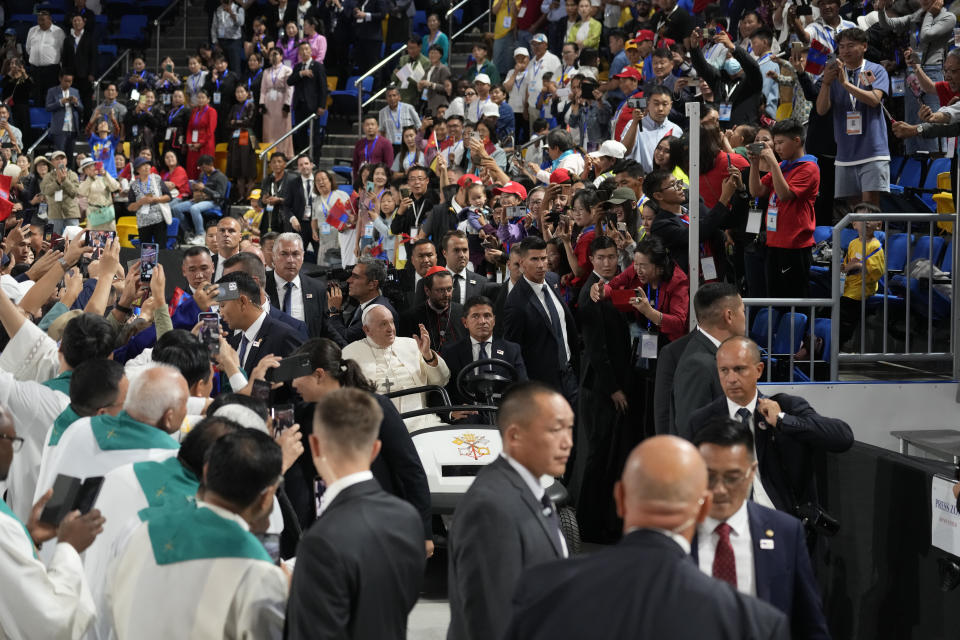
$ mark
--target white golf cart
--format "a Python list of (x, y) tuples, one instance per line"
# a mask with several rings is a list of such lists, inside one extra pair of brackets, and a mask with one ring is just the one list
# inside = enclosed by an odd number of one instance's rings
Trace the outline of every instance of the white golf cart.
[[(510, 363), (492, 358), (475, 361), (463, 369), (457, 377), (456, 384), (461, 396), (472, 400), (473, 404), (453, 405), (445, 388), (433, 385), (412, 388), (385, 394), (391, 398), (427, 392), (434, 401), (434, 406), (401, 414), (403, 418), (434, 414), (445, 416), (457, 411), (477, 412), (466, 419), (452, 424), (439, 421), (436, 425), (416, 430), (411, 435), (428, 479), (434, 523), (435, 542), (444, 546), (451, 517), (458, 503), (482, 468), (497, 458), (502, 449), (500, 433), (496, 425), (497, 404), (503, 393), (517, 378), (517, 372)], [(575, 514), (565, 487), (553, 478), (544, 475), (540, 482), (557, 506), (562, 528), (571, 554), (580, 551), (580, 537)]]

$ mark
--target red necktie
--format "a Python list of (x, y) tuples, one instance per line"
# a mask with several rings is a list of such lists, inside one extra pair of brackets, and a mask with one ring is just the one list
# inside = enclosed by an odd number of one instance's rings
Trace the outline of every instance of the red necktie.
[(719, 537), (712, 566), (712, 575), (716, 578), (727, 582), (737, 589), (737, 584), (736, 569), (734, 553), (730, 540), (730, 533), (731, 529), (730, 525), (725, 522), (718, 525), (715, 530)]

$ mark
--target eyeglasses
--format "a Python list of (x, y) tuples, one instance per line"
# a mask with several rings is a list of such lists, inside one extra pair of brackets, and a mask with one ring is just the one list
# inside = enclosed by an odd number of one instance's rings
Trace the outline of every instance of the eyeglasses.
[(4, 434), (0, 434), (0, 439), (6, 440), (10, 440), (12, 449), (15, 453), (20, 451), (25, 440), (21, 437), (15, 436), (11, 436)]
[(665, 191), (671, 188), (678, 191), (684, 191), (685, 185), (681, 180), (677, 180), (672, 183), (665, 185), (661, 188), (661, 191)]
[(708, 473), (708, 488), (712, 490), (716, 487), (718, 483), (722, 483), (726, 489), (731, 490), (737, 488), (750, 474), (726, 475), (721, 476), (721, 475), (714, 473)]
[(468, 97), (477, 95), (476, 92), (471, 91), (467, 91), (464, 95)]

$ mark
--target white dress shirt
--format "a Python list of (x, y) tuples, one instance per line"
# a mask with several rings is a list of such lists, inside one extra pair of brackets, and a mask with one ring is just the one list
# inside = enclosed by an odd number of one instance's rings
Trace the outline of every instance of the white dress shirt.
[[(472, 357), (474, 361), (480, 359), (480, 353), (481, 343), (471, 336), (470, 337), (472, 352)], [(485, 342), (487, 345), (487, 358), (493, 358), (492, 348), (493, 336), (491, 335)]]
[[(750, 412), (750, 417), (747, 422), (752, 435), (756, 438), (756, 430), (753, 417), (755, 412), (758, 398), (758, 393), (755, 392), (754, 397), (746, 406), (742, 407), (728, 398), (726, 400), (730, 417), (738, 422), (742, 421), (737, 413), (740, 409), (745, 408)], [(772, 509), (776, 509), (769, 496), (763, 486), (758, 468), (754, 475), (752, 500), (761, 505)], [(754, 442), (753, 454), (754, 460), (758, 460), (756, 448), (756, 444)]]
[[(539, 480), (523, 465), (511, 457), (505, 451), (500, 454), (520, 476), (524, 482), (532, 492), (537, 502), (541, 502), (545, 493), (545, 489)], [(563, 551), (563, 558), (569, 557), (569, 551), (564, 536), (560, 535), (561, 546)]]
[[(244, 368), (247, 359), (262, 325), (268, 315), (262, 310), (259, 316), (243, 333), (249, 343), (239, 367)], [(238, 353), (239, 351), (239, 344), (238, 346)]]
[(457, 282), (456, 276), (460, 276), (460, 292), (459, 299), (453, 301), (463, 305), (467, 297), (467, 280), (469, 277), (470, 271), (466, 266), (461, 272), (455, 272), (448, 267), (447, 270), (453, 275), (454, 287), (455, 291)]
[[(299, 274), (292, 280), (293, 287), (290, 292), (292, 296), (290, 307), (290, 315), (299, 320), (306, 322), (303, 300), (303, 292), (300, 279)], [(276, 284), (279, 307), (282, 311), (284, 307), (284, 301), (287, 294), (286, 286), (287, 282), (274, 271), (273, 275)]]
[(565, 317), (562, 304), (557, 297), (545, 283), (537, 283), (533, 282), (524, 276), (537, 298), (546, 313), (548, 319), (550, 319), (550, 314), (544, 300), (544, 295), (550, 295), (560, 320), (560, 326), (566, 354), (567, 360), (569, 362), (571, 355), (569, 340), (567, 333)]
[(231, 5), (233, 12), (232, 16), (222, 5), (217, 8), (215, 12), (211, 27), (211, 32), (212, 42), (215, 43), (220, 39), (234, 40), (242, 38), (242, 30), (245, 20), (245, 16), (244, 9), (234, 2)]
[(319, 517), (333, 501), (337, 497), (339, 493), (353, 485), (373, 479), (374, 477), (371, 471), (366, 470), (344, 476), (338, 479), (328, 486), (320, 498), (317, 517)]
[[(738, 591), (747, 595), (756, 596), (755, 566), (753, 560), (753, 550), (746, 499), (741, 506), (726, 522), (730, 527), (730, 543), (734, 553)], [(697, 541), (698, 545), (698, 564), (702, 572), (712, 576), (712, 569), (719, 537), (715, 530), (721, 521), (708, 516), (698, 527)]]
[(304, 220), (310, 220), (312, 217), (313, 183), (313, 177), (311, 176), (305, 177), (301, 175), (301, 189), (304, 194), (304, 202), (305, 208), (302, 216)]
[(707, 338), (715, 347), (719, 348), (722, 341), (716, 338), (699, 326), (698, 325), (697, 330)]
[(60, 64), (61, 51), (65, 37), (64, 31), (56, 25), (51, 25), (47, 30), (43, 30), (38, 25), (31, 28), (28, 33), (25, 46), (29, 64), (33, 66), (46, 66)]

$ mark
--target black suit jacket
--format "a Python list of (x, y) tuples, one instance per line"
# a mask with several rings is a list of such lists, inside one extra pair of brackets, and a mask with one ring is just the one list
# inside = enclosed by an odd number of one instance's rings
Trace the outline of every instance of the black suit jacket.
[[(248, 378), (263, 356), (270, 354), (283, 358), (291, 354), (302, 342), (294, 329), (267, 314), (257, 334), (256, 338), (248, 347), (245, 364), (243, 368)], [(243, 333), (236, 333), (229, 338), (229, 342), (234, 349), (239, 350)]]
[(494, 329), (494, 337), (498, 338), (502, 338), (505, 330), (504, 317), (504, 311), (509, 291), (509, 280), (497, 285), (493, 300), (493, 311), (495, 316), (496, 322)]
[(408, 260), (404, 269), (400, 270), (398, 276), (398, 284), (403, 294), (404, 302), (404, 308), (399, 310), (401, 313), (413, 307), (415, 303), (415, 298), (419, 289), (419, 281), (416, 281), (416, 272)]
[(97, 76), (97, 60), (98, 56), (97, 39), (95, 32), (95, 23), (91, 19), (83, 33), (78, 44), (75, 44), (71, 29), (66, 30), (66, 35), (63, 42), (62, 53), (62, 64), (64, 71), (68, 71), (78, 78), (86, 80), (90, 76)]
[(438, 352), (447, 344), (457, 341), (468, 334), (462, 321), (463, 317), (463, 307), (455, 302), (451, 302), (447, 321), (444, 326), (439, 326), (438, 315), (428, 308), (426, 303), (414, 306), (400, 315), (400, 325), (398, 331), (398, 335), (409, 337), (415, 334), (419, 335), (419, 325), (423, 324), (427, 329), (431, 340), (431, 348)]
[(694, 331), (683, 336), (664, 346), (658, 355), (655, 379), (654, 406), (654, 417), (655, 433), (660, 434), (677, 434), (674, 427), (675, 421), (671, 399), (673, 382), (679, 360), (696, 331), (694, 327)]
[[(309, 337), (328, 337), (342, 347), (347, 344), (342, 337), (328, 326), (328, 316), (325, 284), (307, 275), (301, 271), (300, 278), (305, 320)], [(282, 308), (282, 299), (278, 293), (275, 272), (271, 271), (267, 275), (265, 287), (272, 305), (278, 308)]]
[[(271, 304), (269, 314), (275, 319), (293, 329), (303, 343), (310, 337), (305, 323), (283, 312), (282, 310)], [(272, 272), (268, 272), (268, 277), (271, 277)]]
[(678, 544), (659, 532), (641, 529), (628, 534), (616, 546), (571, 560), (540, 565), (527, 571), (515, 592), (512, 621), (504, 638), (511, 640), (559, 640), (587, 638), (636, 638), (722, 640), (733, 638), (757, 640), (790, 638), (786, 617), (769, 604), (738, 593), (730, 586), (702, 573)]
[[(451, 399), (456, 404), (470, 403), (470, 399), (464, 397), (460, 394), (456, 383), (458, 374), (468, 365), (474, 361), (472, 344), (469, 334), (461, 339), (444, 346), (441, 355), (450, 370), (450, 380), (446, 386)], [(491, 358), (502, 359), (515, 367), (517, 374), (516, 382), (527, 381), (527, 371), (523, 360), (520, 346), (512, 342), (494, 337), (489, 348)], [(499, 372), (495, 368), (493, 372), (507, 375), (507, 371)]]
[(290, 230), (289, 214), (286, 201), (291, 188), (295, 185), (296, 177), (286, 171), (280, 181), (275, 181), (274, 174), (270, 174), (262, 181), (261, 188), (262, 198), (273, 197), (283, 198), (283, 202), (275, 205), (272, 211), (261, 216), (260, 233), (266, 233), (271, 230), (279, 232)]
[[(294, 88), (291, 109), (297, 113), (315, 113), (319, 107), (326, 108), (328, 87), (325, 69), (323, 64), (312, 60), (307, 63), (299, 62), (295, 65), (292, 72), (286, 79), (286, 83)], [(300, 72), (308, 67), (312, 72), (314, 76), (300, 76)]]
[[(468, 270), (466, 270), (460, 283), (461, 287), (465, 287), (466, 291), (464, 302), (472, 297), (481, 295), (488, 296), (495, 294), (498, 285), (489, 281), (484, 275)], [(425, 283), (425, 279), (421, 278), (417, 284), (414, 299), (414, 306), (418, 306), (426, 303), (426, 295), (424, 289)]]
[[(358, 307), (353, 307), (352, 309), (341, 314), (334, 315), (329, 318), (328, 326), (334, 332), (347, 344), (364, 338), (365, 336), (362, 325), (362, 314), (356, 313)], [(371, 304), (380, 304), (388, 308), (392, 313), (394, 320), (395, 328), (399, 328), (399, 321), (397, 312), (386, 296), (380, 295), (371, 302)]]
[(371, 17), (369, 21), (357, 22), (350, 17), (349, 20), (353, 26), (354, 33), (358, 41), (359, 40), (375, 41), (379, 42), (383, 40), (382, 28), (381, 24), (389, 9), (388, 3), (384, 0), (356, 0), (356, 7), (365, 13), (369, 13)]
[(715, 399), (724, 397), (723, 390), (720, 384), (716, 366), (716, 356), (717, 348), (700, 330), (694, 330), (677, 364), (671, 389), (671, 413), (675, 421), (670, 432), (688, 440), (692, 438), (693, 432), (690, 421), (691, 413), (709, 404)]
[[(558, 390), (564, 389), (561, 380), (563, 362), (558, 362), (558, 346), (547, 314), (525, 278), (521, 278), (514, 287), (507, 299), (504, 310), (505, 339), (521, 345), (523, 358), (530, 378), (553, 386)], [(561, 306), (558, 312), (562, 314), (566, 324), (572, 366), (576, 369), (576, 361), (579, 355), (579, 336), (572, 314), (564, 302), (557, 296)], [(545, 283), (555, 289), (557, 279), (549, 274)]]
[(419, 515), (409, 504), (385, 492), (374, 479), (345, 488), (334, 499), (301, 540), (297, 556), (298, 569), (292, 581), (286, 620), (285, 637), (292, 639), (336, 638), (401, 640), (406, 637), (407, 617), (418, 597), (425, 566), (425, 551)]
[(605, 299), (595, 303), (590, 296), (590, 288), (600, 280), (595, 273), (591, 273), (581, 288), (578, 300), (578, 313), (579, 325), (584, 343), (583, 360), (581, 366), (581, 382), (583, 387), (603, 396), (608, 396), (616, 391), (629, 392), (631, 388), (632, 372), (629, 325), (626, 316), (615, 308), (610, 300)]
[[(296, 217), (300, 223), (300, 229), (299, 234), (304, 242), (304, 247), (308, 247), (312, 241), (311, 220), (314, 214), (313, 207), (311, 205), (311, 218), (305, 218), (306, 207), (308, 203), (304, 193), (302, 177), (299, 173), (291, 174), (290, 187), (284, 196), (285, 200), (284, 206), (287, 212), (287, 218), (284, 223), (284, 230), (294, 232), (293, 226), (288, 223), (291, 216)], [(313, 202), (319, 210), (318, 196), (313, 198)], [(313, 182), (312, 177), (308, 182), (312, 190)]]
[[(823, 611), (822, 601), (812, 567), (803, 526), (799, 520), (787, 514), (747, 501), (747, 510), (752, 546), (752, 558), (755, 571), (755, 587), (758, 598), (771, 604), (788, 616), (790, 623), (791, 635), (794, 640), (829, 640), (830, 635)], [(698, 563), (698, 539), (696, 535), (692, 541), (691, 556)], [(761, 547), (761, 540), (769, 541)]]
[(543, 515), (543, 507), (520, 476), (505, 458), (499, 457), (481, 470), (455, 511), (448, 541), (448, 586), (451, 617), (447, 640), (502, 638), (509, 619), (511, 596), (525, 568), (563, 557), (559, 537), (552, 532), (549, 519)]
[[(853, 434), (848, 424), (841, 420), (821, 416), (802, 398), (785, 394), (776, 394), (769, 397), (778, 403), (785, 415), (776, 427), (771, 427), (757, 410), (753, 413), (754, 433), (760, 478), (776, 509), (795, 514), (793, 495), (797, 504), (818, 503), (815, 476), (815, 456), (827, 451), (838, 453), (848, 450), (854, 442)], [(722, 396), (692, 414), (689, 420), (692, 436), (714, 416), (729, 416), (726, 396)]]

